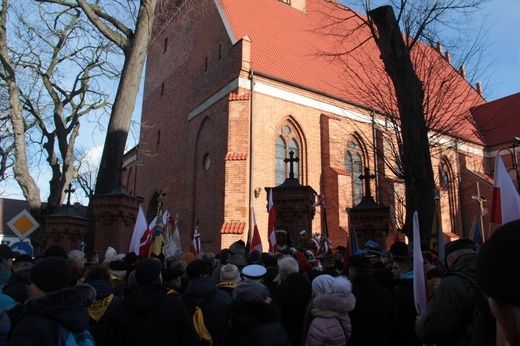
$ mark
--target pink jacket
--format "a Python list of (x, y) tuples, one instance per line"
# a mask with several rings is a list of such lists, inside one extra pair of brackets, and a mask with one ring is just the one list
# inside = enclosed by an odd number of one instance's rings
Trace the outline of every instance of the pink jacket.
[(307, 334), (305, 346), (338, 345), (344, 346), (350, 338), (352, 329), (350, 319), (348, 315), (349, 311), (353, 310), (355, 303), (355, 297), (350, 293), (343, 293), (337, 293), (323, 294), (314, 298), (311, 313), (313, 318)]

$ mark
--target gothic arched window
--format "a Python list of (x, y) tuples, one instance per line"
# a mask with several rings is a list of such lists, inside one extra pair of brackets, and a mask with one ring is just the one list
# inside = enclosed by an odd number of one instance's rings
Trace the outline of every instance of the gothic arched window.
[(442, 192), (447, 196), (447, 200), (449, 208), (449, 217), (451, 225), (452, 231), (456, 231), (455, 217), (457, 210), (457, 201), (455, 181), (451, 166), (447, 159), (444, 159), (439, 166), (439, 173), (440, 187)]
[(363, 155), (362, 150), (359, 144), (354, 140), (349, 140), (347, 144), (346, 150), (344, 154), (344, 160), (345, 170), (349, 173), (351, 177), (351, 181), (353, 201), (353, 206), (357, 205), (361, 201), (363, 193), (363, 183), (359, 177), (362, 174), (364, 165), (363, 164)]
[(299, 162), (294, 162), (293, 167), (294, 177), (298, 179), (301, 183), (301, 170), (300, 168), (302, 164), (301, 157), (301, 149), (300, 140), (293, 124), (289, 121), (285, 121), (278, 130), (278, 135), (275, 142), (275, 184), (278, 185), (282, 184), (289, 176), (290, 170), (290, 164), (284, 160), (290, 157), (290, 152), (293, 152), (293, 158), (298, 158)]

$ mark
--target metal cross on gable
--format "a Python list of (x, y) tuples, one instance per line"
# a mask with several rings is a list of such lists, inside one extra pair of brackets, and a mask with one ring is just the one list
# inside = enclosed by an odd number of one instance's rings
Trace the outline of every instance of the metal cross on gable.
[(364, 174), (359, 176), (359, 179), (364, 180), (365, 184), (365, 197), (371, 197), (370, 184), (370, 179), (375, 179), (375, 175), (369, 173), (369, 169), (370, 168), (366, 167), (364, 169)]
[(64, 192), (68, 194), (67, 201), (67, 206), (70, 206), (71, 193), (75, 192), (75, 189), (72, 188), (72, 183), (69, 183), (68, 185), (68, 189), (65, 189)]
[(294, 153), (295, 152), (291, 151), (289, 153), (290, 158), (286, 159), (288, 158), (284, 159), (285, 164), (286, 163), (289, 162), (290, 167), (289, 174), (289, 178), (292, 179), (294, 178), (294, 170), (293, 163), (298, 162), (299, 162), (299, 158), (294, 158)]

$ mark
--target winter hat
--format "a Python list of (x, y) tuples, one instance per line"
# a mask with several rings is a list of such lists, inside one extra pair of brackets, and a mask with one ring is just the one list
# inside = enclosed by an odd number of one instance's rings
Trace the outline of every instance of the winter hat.
[(2, 257), (0, 257), (0, 286), (8, 282), (11, 276), (11, 270), (7, 262), (7, 260)]
[(264, 285), (256, 281), (247, 280), (239, 283), (233, 290), (232, 296), (234, 300), (247, 303), (264, 303), (269, 297), (269, 292), (268, 288)]
[(312, 290), (316, 297), (317, 296), (323, 294), (329, 294), (334, 292), (334, 279), (335, 278), (330, 275), (326, 274), (324, 274), (317, 276), (312, 282)]
[(64, 248), (58, 245), (51, 245), (45, 249), (42, 255), (42, 258), (55, 257), (64, 258), (62, 259), (67, 259), (67, 254)]
[(6, 244), (0, 244), (0, 256), (7, 260), (13, 258), (13, 252), (11, 248)]
[(13, 260), (13, 264), (25, 262), (33, 263), (33, 259), (30, 255), (24, 254), (19, 255), (21, 256), (16, 257), (14, 261)]
[(223, 282), (233, 282), (237, 283), (241, 281), (241, 279), (239, 271), (237, 266), (233, 264), (227, 264), (223, 266), (222, 267), (220, 271), (220, 281)]
[(398, 242), (393, 243), (390, 248), (390, 253), (394, 256), (408, 256), (409, 254), (409, 250), (407, 244), (401, 241), (396, 241)]
[(352, 255), (348, 260), (348, 265), (354, 268), (361, 269), (370, 269), (371, 265), (369, 259), (364, 255)]
[(184, 274), (185, 273), (181, 270), (172, 268), (164, 268), (162, 271), (162, 277), (164, 282), (172, 281), (178, 277)]
[(481, 290), (488, 296), (494, 298), (498, 301), (520, 307), (520, 276), (516, 274), (520, 272), (520, 258), (517, 251), (520, 247), (520, 220), (516, 220), (505, 224), (498, 228), (495, 232), (483, 245), (479, 252), (477, 262), (476, 277), (477, 283)]
[(151, 259), (145, 259), (140, 261), (135, 270), (135, 277), (137, 282), (143, 284), (149, 283), (153, 283), (157, 278), (160, 274), (162, 269), (162, 264), (160, 261)]
[(460, 239), (446, 243), (444, 248), (445, 256), (446, 257), (447, 257), (452, 253), (455, 251), (463, 249), (468, 249), (474, 251), (476, 251), (476, 243), (471, 240), (471, 239), (466, 238), (462, 238)]
[(114, 260), (109, 263), (109, 268), (110, 270), (121, 271), (126, 271), (127, 269), (127, 265), (124, 261), (118, 260)]
[(65, 259), (58, 257), (52, 256), (36, 262), (32, 267), (29, 273), (29, 281), (33, 283), (45, 293), (56, 291), (68, 287), (71, 275), (71, 270), (68, 263)]
[(136, 266), (140, 259), (135, 252), (129, 252), (124, 258), (125, 263), (129, 266)]
[(195, 258), (195, 257), (192, 252), (187, 252), (182, 255), (181, 260), (183, 260), (188, 266)]
[(334, 277), (334, 292), (337, 293), (351, 293), (352, 291), (352, 284), (350, 280), (346, 277), (341, 275), (339, 276)]
[(186, 267), (186, 272), (190, 280), (194, 278), (203, 276), (209, 273), (207, 263), (202, 260), (198, 259), (193, 261)]
[(232, 255), (234, 255), (236, 254), (244, 256), (245, 254), (245, 244), (243, 240), (239, 240), (235, 242), (229, 247), (229, 250)]

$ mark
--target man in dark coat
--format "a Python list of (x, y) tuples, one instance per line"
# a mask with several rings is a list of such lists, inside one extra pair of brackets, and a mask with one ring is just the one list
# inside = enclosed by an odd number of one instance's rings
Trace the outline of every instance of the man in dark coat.
[(399, 340), (399, 345), (404, 346), (421, 346), (422, 344), (415, 334), (415, 325), (417, 313), (415, 306), (413, 283), (413, 278), (414, 274), (412, 260), (407, 256), (403, 257), (394, 257), (392, 269), (392, 273), (396, 283), (394, 293), (395, 321), (396, 321), (395, 336), (395, 340)]
[(224, 345), (224, 336), (228, 321), (228, 306), (232, 301), (232, 297), (226, 292), (217, 289), (215, 284), (209, 277), (209, 272), (207, 264), (202, 260), (197, 259), (190, 263), (185, 269), (189, 279), (188, 284), (180, 299), (184, 302), (189, 315), (193, 316), (193, 312), (196, 305), (202, 310), (205, 326), (210, 335), (214, 346)]
[(115, 303), (113, 310), (107, 313), (107, 317), (104, 345), (196, 345), (198, 341), (194, 329), (190, 323), (191, 319), (179, 298), (172, 295), (167, 295), (167, 291), (161, 286), (162, 282), (161, 272), (162, 264), (158, 260), (146, 259), (139, 262), (135, 270), (136, 285), (129, 290), (123, 299)]
[(356, 304), (354, 309), (349, 314), (352, 326), (352, 335), (347, 345), (374, 345), (383, 346), (392, 344), (392, 333), (395, 323), (395, 319), (392, 294), (385, 288), (376, 283), (373, 277), (369, 259), (362, 255), (354, 255), (349, 258), (348, 263), (348, 267), (349, 277), (353, 286), (352, 292), (356, 299)]
[(58, 330), (61, 325), (72, 332), (81, 332), (89, 328), (89, 315), (86, 308), (95, 300), (96, 292), (91, 286), (82, 284), (68, 288), (71, 275), (70, 267), (66, 260), (58, 257), (49, 257), (34, 264), (30, 272), (29, 298), (25, 304), (24, 310), (19, 318), (12, 327), (12, 331), (8, 341), (8, 345), (58, 345)]
[(233, 291), (233, 301), (230, 306), (231, 316), (225, 338), (226, 342), (226, 346), (240, 346), (244, 345), (255, 346), (287, 346), (292, 345), (281, 322), (281, 314), (279, 310), (271, 301), (268, 288), (257, 281), (247, 280), (239, 283)]
[(448, 270), (435, 292), (429, 303), (426, 311), (416, 323), (416, 334), (423, 343), (434, 343), (438, 346), (449, 345), (455, 346), (460, 345), (469, 345), (467, 329), (472, 319), (474, 305), (479, 298), (480, 291), (476, 285), (476, 265), (477, 261), (476, 244), (469, 239), (460, 239), (445, 244), (445, 265)]
[(282, 282), (278, 287), (274, 288), (272, 292), (274, 304), (280, 308), (282, 315), (282, 323), (286, 330), (290, 340), (293, 345), (300, 345), (303, 331), (303, 325), (306, 309), (312, 297), (312, 290), (311, 283), (304, 276), (299, 273), (299, 269), (298, 262), (293, 258), (288, 256), (279, 260), (278, 264), (280, 277)]

